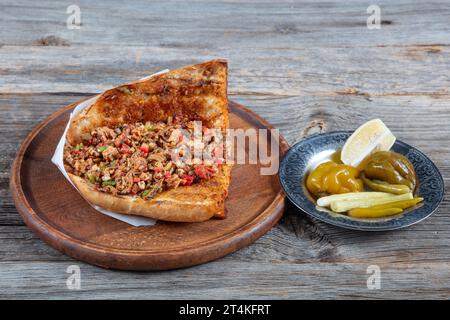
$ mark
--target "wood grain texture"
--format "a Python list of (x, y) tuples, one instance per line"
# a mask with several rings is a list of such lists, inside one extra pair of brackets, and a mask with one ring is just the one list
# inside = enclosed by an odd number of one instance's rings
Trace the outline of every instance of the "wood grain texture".
[[(276, 1), (215, 2), (197, 1), (188, 5), (171, 1), (95, 2), (79, 1), (82, 12), (81, 30), (69, 30), (65, 27), (67, 3), (16, 1), (2, 1), (0, 13), (0, 214), (0, 283), (2, 298), (174, 298), (412, 298), (446, 298), (450, 296), (448, 264), (450, 260), (450, 201), (447, 195), (450, 182), (450, 108), (450, 33), (448, 1), (419, 2), (407, 1), (380, 1), (383, 23), (380, 31), (365, 28), (367, 1)], [(369, 234), (336, 228), (308, 218), (290, 206), (279, 224), (253, 244), (217, 261), (193, 268), (151, 274), (107, 271), (75, 261), (57, 252), (38, 239), (24, 225), (13, 205), (8, 189), (10, 168), (19, 144), (34, 125), (59, 108), (107, 88), (165, 68), (173, 68), (212, 58), (228, 58), (230, 67), (230, 98), (249, 107), (277, 127), (291, 144), (314, 132), (353, 129), (369, 118), (381, 117), (399, 138), (426, 153), (440, 169), (447, 186), (444, 201), (435, 215), (416, 226), (400, 231)], [(71, 291), (66, 288), (66, 267), (78, 263), (82, 273), (82, 291)], [(366, 268), (372, 264), (380, 265), (382, 274), (381, 290), (368, 290)]]
[[(166, 270), (196, 265), (217, 259), (248, 245), (264, 234), (274, 226), (282, 216), (285, 204), (284, 197), (277, 175), (259, 175), (263, 164), (244, 164), (236, 163), (233, 167), (232, 176), (239, 178), (232, 179), (225, 204), (226, 219), (213, 219), (199, 223), (175, 223), (159, 221), (152, 227), (134, 227), (96, 212), (68, 182), (51, 162), (56, 147), (68, 121), (70, 113), (80, 101), (58, 110), (38, 125), (27, 137), (21, 146), (13, 165), (11, 177), (10, 189), (16, 207), (27, 226), (51, 246), (79, 260), (110, 269), (141, 271)], [(242, 106), (230, 101), (228, 106), (230, 111), (230, 128), (247, 130), (272, 129), (270, 125), (258, 116)], [(265, 139), (269, 150), (276, 148), (280, 157), (288, 150), (288, 144), (281, 135), (278, 142), (268, 132), (266, 136), (259, 136), (260, 141)], [(237, 146), (248, 155), (253, 145)]]

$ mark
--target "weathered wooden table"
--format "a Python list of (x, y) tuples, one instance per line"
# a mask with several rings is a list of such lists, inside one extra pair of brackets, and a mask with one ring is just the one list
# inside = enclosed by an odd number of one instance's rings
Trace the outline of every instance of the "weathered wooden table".
[[(436, 214), (424, 222), (401, 231), (377, 233), (354, 232), (330, 226), (311, 219), (289, 205), (281, 222), (254, 244), (222, 259), (196, 267), (166, 272), (140, 273), (109, 271), (75, 261), (46, 245), (26, 227), (16, 211), (9, 193), (9, 170), (19, 144), (35, 125), (58, 108), (111, 87), (166, 68), (173, 68), (218, 57), (229, 59), (230, 98), (249, 107), (272, 123), (292, 144), (311, 133), (354, 128), (362, 122), (375, 117), (381, 117), (398, 137), (424, 151), (439, 167), (448, 185), (450, 176), (450, 80), (450, 2), (375, 1), (381, 8), (381, 29), (368, 29), (366, 25), (368, 2), (272, 1), (219, 2), (197, 1), (190, 3), (166, 1), (76, 1), (81, 11), (81, 29), (66, 28), (68, 1), (0, 0), (0, 298), (274, 298), (448, 298), (450, 294), (450, 204), (447, 196)], [(69, 265), (79, 265), (81, 272), (81, 290), (69, 290), (66, 285)], [(378, 265), (381, 271), (381, 289), (369, 290), (367, 284), (369, 265)]]

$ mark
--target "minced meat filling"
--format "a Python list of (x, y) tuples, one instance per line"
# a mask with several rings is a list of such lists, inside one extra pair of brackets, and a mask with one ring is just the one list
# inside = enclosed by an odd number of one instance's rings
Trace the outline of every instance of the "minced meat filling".
[(84, 137), (85, 142), (74, 146), (65, 145), (64, 152), (65, 165), (68, 171), (78, 176), (83, 177), (98, 190), (114, 194), (140, 196), (145, 199), (149, 199), (159, 192), (170, 189), (197, 183), (203, 179), (208, 179), (215, 175), (224, 158), (215, 157), (215, 153), (222, 155), (223, 144), (218, 144), (213, 137), (202, 141), (202, 147), (205, 152), (212, 155), (212, 160), (200, 161), (193, 159), (186, 161), (173, 160), (173, 154), (175, 149), (179, 156), (183, 156), (183, 148), (177, 148), (182, 144), (188, 145), (193, 148), (193, 143), (187, 144), (186, 132), (192, 136), (194, 129), (194, 121), (182, 126), (169, 119), (167, 122), (151, 122), (120, 125), (114, 128), (100, 127), (95, 129)]

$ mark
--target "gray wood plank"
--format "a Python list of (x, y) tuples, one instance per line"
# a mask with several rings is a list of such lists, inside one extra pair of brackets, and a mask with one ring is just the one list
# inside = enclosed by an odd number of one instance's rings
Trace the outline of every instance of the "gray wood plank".
[[(84, 299), (182, 299), (188, 297), (194, 299), (246, 299), (251, 298), (270, 299), (331, 299), (335, 298), (346, 299), (389, 299), (448, 298), (450, 290), (448, 279), (449, 273), (447, 264), (439, 263), (424, 264), (420, 263), (412, 264), (403, 263), (380, 265), (381, 275), (381, 289), (370, 291), (367, 287), (367, 265), (363, 263), (314, 263), (293, 264), (282, 262), (256, 263), (235, 261), (225, 264), (220, 260), (202, 266), (174, 271), (147, 273), (135, 273), (115, 271), (107, 271), (79, 263), (81, 274), (81, 290), (67, 290), (66, 282), (69, 275), (65, 272), (72, 262), (0, 262), (0, 285), (3, 289), (0, 293), (0, 298)], [(289, 282), (284, 276), (289, 274)]]
[(436, 45), (376, 46), (348, 48), (334, 47), (324, 48), (316, 47), (271, 49), (267, 48), (252, 48), (248, 50), (237, 47), (225, 47), (218, 50), (206, 50), (199, 48), (120, 47), (89, 46), (57, 47), (3, 46), (0, 50), (0, 92), (11, 93), (65, 92), (84, 93), (96, 93), (167, 68), (175, 68), (215, 58), (228, 58), (230, 69), (230, 94), (293, 96), (312, 95), (321, 96), (350, 94), (363, 96), (369, 99), (374, 95), (389, 95), (393, 96), (429, 94), (438, 97), (448, 97), (449, 80), (448, 65), (450, 53), (450, 33), (447, 33), (446, 44)]
[(190, 47), (210, 49), (221, 47), (236, 46), (244, 50), (255, 47), (270, 48), (301, 48), (307, 46), (355, 46), (381, 44), (440, 43), (449, 36), (441, 31), (448, 30), (448, 22), (450, 11), (447, 1), (413, 2), (406, 0), (394, 1), (376, 1), (382, 11), (382, 28), (379, 32), (367, 29), (366, 22), (368, 15), (365, 10), (371, 3), (362, 0), (344, 1), (241, 1), (237, 2), (221, 1), (147, 1), (141, 0), (128, 3), (121, 1), (94, 1), (82, 0), (77, 2), (81, 10), (81, 30), (70, 30), (66, 28), (68, 2), (13, 0), (3, 0), (2, 5), (0, 31), (1, 43), (16, 45), (41, 45), (47, 43), (41, 39), (49, 35), (55, 35), (63, 40), (51, 43), (84, 44), (110, 46), (142, 45), (164, 47)]

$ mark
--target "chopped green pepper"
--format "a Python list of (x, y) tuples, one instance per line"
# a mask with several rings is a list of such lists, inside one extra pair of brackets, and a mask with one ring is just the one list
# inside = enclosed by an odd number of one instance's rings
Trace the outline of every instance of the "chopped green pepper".
[(89, 182), (93, 184), (95, 184), (95, 181), (97, 181), (96, 177), (92, 174), (87, 174), (86, 172), (86, 178), (88, 178)]
[(80, 151), (83, 147), (83, 143), (80, 143), (76, 145), (75, 148), (76, 150)]
[(159, 186), (158, 185), (154, 185), (147, 189), (145, 190), (141, 193), (141, 197), (144, 198), (151, 196), (153, 196), (159, 190)]
[(150, 189), (145, 190), (142, 194), (142, 197), (145, 197), (149, 195), (149, 193), (153, 190)]
[(146, 131), (152, 131), (156, 128), (150, 123), (146, 123), (144, 127)]
[(108, 180), (110, 181), (103, 181), (102, 183), (102, 187), (111, 186), (115, 186), (116, 184), (117, 183), (113, 180)]
[(108, 146), (102, 146), (100, 147), (96, 150), (100, 153), (101, 153), (105, 150), (106, 150)]

